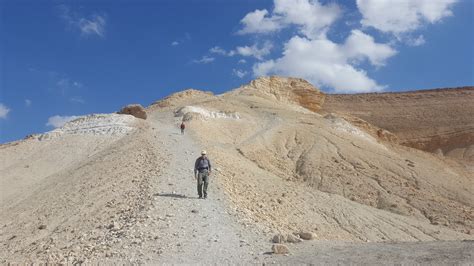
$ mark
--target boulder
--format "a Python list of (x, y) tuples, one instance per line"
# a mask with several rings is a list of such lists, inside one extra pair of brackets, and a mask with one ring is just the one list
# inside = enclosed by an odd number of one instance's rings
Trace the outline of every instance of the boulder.
[(311, 240), (317, 237), (316, 236), (314, 233), (310, 232), (301, 232), (298, 234), (301, 239), (307, 240)]
[(141, 119), (146, 119), (147, 117), (147, 115), (145, 109), (139, 104), (131, 104), (122, 108), (118, 113), (119, 114), (128, 114)]
[(288, 247), (282, 244), (274, 244), (272, 247), (272, 252), (275, 254), (288, 254), (289, 252), (289, 251)]

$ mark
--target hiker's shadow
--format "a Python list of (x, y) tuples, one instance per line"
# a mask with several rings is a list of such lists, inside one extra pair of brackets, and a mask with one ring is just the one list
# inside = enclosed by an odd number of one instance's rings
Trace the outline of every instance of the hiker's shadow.
[(156, 196), (165, 197), (180, 198), (184, 199), (189, 198), (186, 195), (173, 193), (157, 193), (153, 195)]

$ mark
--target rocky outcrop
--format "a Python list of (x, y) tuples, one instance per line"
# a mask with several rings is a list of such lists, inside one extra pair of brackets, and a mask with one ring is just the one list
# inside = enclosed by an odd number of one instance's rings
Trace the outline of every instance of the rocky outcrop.
[(202, 119), (240, 119), (240, 116), (238, 112), (225, 111), (209, 110), (203, 107), (197, 106), (184, 106), (174, 111), (174, 115), (177, 117), (183, 117), (183, 121), (189, 121), (195, 118)]
[(118, 113), (119, 114), (128, 114), (141, 119), (146, 119), (147, 117), (147, 115), (145, 109), (139, 104), (131, 104), (122, 108)]
[(213, 93), (209, 91), (204, 91), (193, 89), (186, 89), (186, 90), (172, 94), (160, 100), (153, 103), (151, 107), (161, 107), (159, 108), (174, 106), (182, 104), (183, 102), (195, 99), (205, 99), (210, 97), (213, 96)]
[(51, 131), (39, 134), (30, 135), (27, 139), (36, 139), (42, 141), (47, 140), (51, 140), (63, 137), (70, 136), (106, 136), (117, 138), (122, 137), (135, 130), (137, 119), (131, 116), (125, 116), (117, 114), (90, 114), (92, 115), (80, 116), (66, 123), (62, 126)]
[(275, 100), (286, 103), (291, 103), (299, 105), (314, 112), (319, 110), (324, 102), (325, 96), (320, 90), (316, 88), (304, 79), (296, 78), (290, 78), (284, 77), (272, 76), (270, 77), (262, 77), (254, 80), (249, 83), (233, 91), (233, 93), (246, 95), (257, 96), (271, 100)]
[(354, 126), (355, 126), (360, 129), (369, 134), (373, 137), (378, 140), (383, 141), (394, 143), (398, 143), (398, 141), (399, 141), (397, 136), (391, 132), (385, 129), (380, 128), (358, 117), (348, 114), (338, 114), (338, 116), (342, 118)]

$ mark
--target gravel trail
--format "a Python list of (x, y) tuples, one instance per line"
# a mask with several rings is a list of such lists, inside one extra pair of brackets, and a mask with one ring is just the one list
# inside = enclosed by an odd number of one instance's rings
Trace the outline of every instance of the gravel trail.
[[(152, 232), (156, 235), (155, 240), (147, 242), (143, 246), (145, 262), (174, 263), (200, 263), (204, 264), (239, 263), (258, 263), (262, 258), (264, 252), (269, 250), (270, 245), (267, 240), (260, 239), (236, 221), (235, 214), (225, 207), (224, 196), (214, 179), (219, 177), (218, 166), (213, 165), (215, 169), (210, 177), (210, 182), (208, 190), (208, 199), (198, 199), (195, 179), (193, 173), (194, 162), (202, 148), (196, 145), (188, 135), (181, 135), (178, 128), (173, 125), (180, 123), (168, 113), (157, 113), (149, 119), (151, 123), (155, 149), (160, 152), (164, 152), (168, 161), (160, 175), (152, 179), (153, 203), (148, 213), (150, 224), (145, 224), (139, 231)], [(212, 163), (212, 153), (209, 157)]]

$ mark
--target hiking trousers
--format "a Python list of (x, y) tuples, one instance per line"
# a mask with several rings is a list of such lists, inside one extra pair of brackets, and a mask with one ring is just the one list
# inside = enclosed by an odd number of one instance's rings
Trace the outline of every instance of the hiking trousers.
[(198, 173), (197, 185), (198, 195), (200, 198), (204, 196), (205, 197), (207, 197), (207, 191), (209, 180), (209, 174), (207, 170)]

